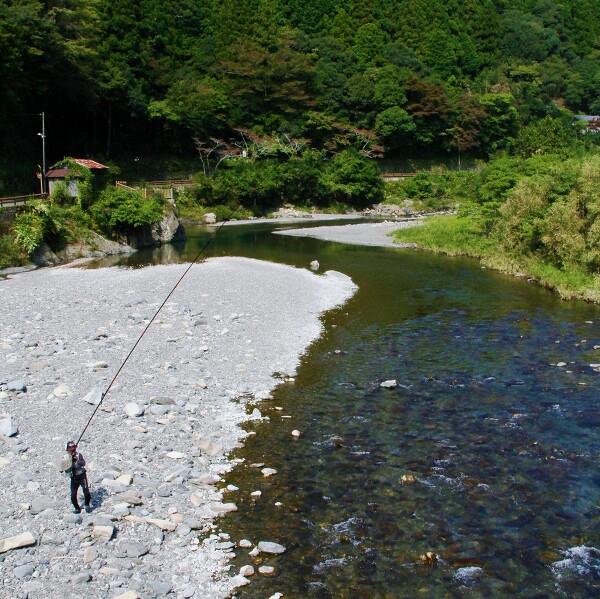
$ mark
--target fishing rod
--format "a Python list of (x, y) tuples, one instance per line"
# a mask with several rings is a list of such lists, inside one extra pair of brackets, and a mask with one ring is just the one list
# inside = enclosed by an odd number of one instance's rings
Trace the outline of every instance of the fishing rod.
[(203, 246), (181, 276), (152, 317), (121, 364), (113, 378), (106, 389), (102, 394), (99, 402), (88, 420), (75, 445), (78, 446), (80, 442), (112, 386), (142, 339), (162, 309), (193, 266), (215, 238), (223, 226), (227, 223), (242, 205), (238, 204), (223, 221)]

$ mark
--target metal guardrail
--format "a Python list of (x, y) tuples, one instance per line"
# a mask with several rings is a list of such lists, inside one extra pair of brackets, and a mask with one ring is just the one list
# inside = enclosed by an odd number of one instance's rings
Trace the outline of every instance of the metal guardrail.
[(136, 182), (116, 181), (115, 183), (117, 187), (129, 189), (152, 188), (168, 188), (194, 185), (193, 180), (160, 180), (158, 181), (140, 181)]
[(47, 198), (47, 194), (29, 194), (31, 195), (15, 196), (0, 198), (0, 208), (13, 207), (25, 205), (30, 201), (35, 200), (43, 200)]
[(405, 172), (401, 173), (381, 173), (381, 177), (385, 179), (398, 179), (402, 178), (413, 177), (417, 175), (419, 173), (413, 172)]

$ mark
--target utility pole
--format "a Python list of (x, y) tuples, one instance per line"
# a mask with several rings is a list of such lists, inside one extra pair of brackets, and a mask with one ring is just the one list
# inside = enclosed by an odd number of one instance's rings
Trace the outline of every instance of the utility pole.
[(46, 149), (45, 142), (46, 138), (45, 127), (45, 113), (43, 112), (41, 113), (42, 121), (42, 132), (37, 134), (42, 138), (42, 164), (41, 183), (42, 193), (45, 194), (47, 190), (46, 189)]

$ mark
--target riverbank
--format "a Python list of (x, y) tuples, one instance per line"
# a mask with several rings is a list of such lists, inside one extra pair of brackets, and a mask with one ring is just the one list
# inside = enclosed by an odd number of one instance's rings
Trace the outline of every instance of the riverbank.
[(392, 222), (356, 224), (336, 226), (321, 226), (312, 228), (279, 230), (273, 233), (285, 235), (309, 237), (330, 241), (360, 245), (423, 249), (455, 256), (461, 255), (478, 259), (484, 266), (506, 274), (526, 279), (556, 292), (564, 299), (580, 299), (596, 303), (600, 303), (600, 279), (581, 272), (574, 268), (567, 272), (560, 270), (533, 257), (518, 259), (503, 252), (496, 242), (482, 233), (478, 224), (467, 218), (460, 218), (453, 214), (434, 214), (409, 220)]
[(558, 293), (564, 300), (579, 299), (596, 303), (600, 303), (600, 277), (588, 274), (574, 264), (568, 264), (565, 271), (543, 261), (540, 257), (533, 255), (511, 255), (504, 250), (495, 238), (488, 236), (482, 231), (480, 222), (476, 219), (454, 215), (445, 215), (425, 220), (421, 228), (409, 230), (398, 230), (395, 234), (396, 242), (451, 255), (461, 255), (476, 258), (486, 267), (511, 275), (524, 278)]
[[(0, 541), (29, 533), (25, 539), (30, 547), (0, 552), (5, 592), (11, 596), (31, 595), (57, 599), (68, 595), (112, 599), (130, 589), (144, 596), (161, 596), (171, 589), (177, 597), (221, 598), (246, 579), (227, 574), (228, 560), (240, 541), (218, 533), (213, 519), (236, 507), (222, 502), (221, 476), (233, 467), (226, 455), (243, 441), (242, 421), (261, 418), (259, 399), (266, 399), (282, 378), (293, 376), (303, 350), (321, 333), (320, 314), (346, 301), (356, 289), (348, 277), (333, 272), (318, 276), (306, 270), (241, 258), (218, 258), (195, 266), (160, 313), (104, 400), (79, 448), (87, 459), (95, 510), (90, 514), (72, 514), (68, 498), (69, 483), (52, 462), (61, 455), (65, 440), (78, 437), (108, 383), (164, 298), (184, 271), (185, 265), (129, 269), (80, 270), (55, 268), (20, 274), (0, 283), (0, 414)], [(278, 542), (270, 535), (252, 540), (247, 552), (261, 541)]]

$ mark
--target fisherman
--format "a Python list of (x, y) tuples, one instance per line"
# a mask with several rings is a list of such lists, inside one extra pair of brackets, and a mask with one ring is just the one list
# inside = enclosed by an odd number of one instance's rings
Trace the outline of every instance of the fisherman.
[(66, 446), (66, 451), (71, 456), (72, 466), (65, 471), (71, 477), (71, 501), (74, 507), (74, 513), (81, 513), (81, 509), (77, 497), (79, 487), (83, 489), (85, 504), (85, 512), (91, 512), (91, 499), (85, 466), (86, 462), (81, 453), (77, 451), (77, 446), (74, 441), (69, 441)]

